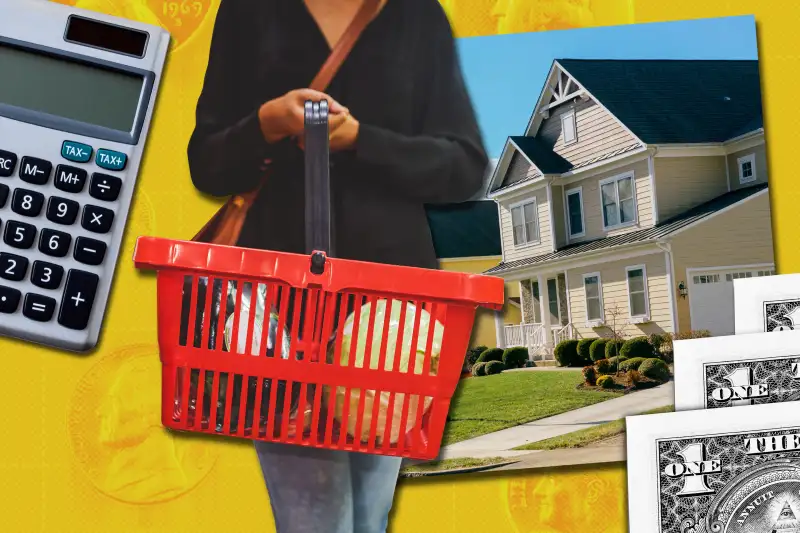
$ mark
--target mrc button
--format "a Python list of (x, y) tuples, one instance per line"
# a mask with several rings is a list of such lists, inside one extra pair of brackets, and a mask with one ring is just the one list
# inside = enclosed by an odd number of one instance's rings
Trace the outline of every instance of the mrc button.
[(63, 158), (73, 162), (81, 163), (85, 163), (89, 161), (93, 152), (93, 148), (91, 146), (81, 143), (73, 141), (63, 141), (61, 153)]
[(127, 155), (119, 152), (106, 149), (98, 149), (95, 161), (98, 166), (104, 169), (114, 171), (123, 171), (127, 163)]
[(18, 158), (17, 155), (11, 152), (0, 150), (0, 176), (5, 177), (13, 176), (12, 175), (15, 169)]

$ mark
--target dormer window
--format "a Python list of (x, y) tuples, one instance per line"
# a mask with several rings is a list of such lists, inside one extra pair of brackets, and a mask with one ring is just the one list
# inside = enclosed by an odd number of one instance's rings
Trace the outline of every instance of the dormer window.
[(574, 110), (570, 110), (561, 116), (562, 130), (565, 145), (573, 144), (577, 142), (577, 137), (576, 116)]

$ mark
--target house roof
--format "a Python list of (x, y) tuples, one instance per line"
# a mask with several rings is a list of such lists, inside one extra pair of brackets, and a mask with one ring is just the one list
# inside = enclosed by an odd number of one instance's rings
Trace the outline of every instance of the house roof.
[(727, 193), (687, 211), (653, 227), (618, 235), (570, 245), (554, 252), (502, 263), (484, 273), (488, 274), (497, 275), (526, 266), (572, 258), (585, 253), (609, 249), (620, 245), (643, 244), (665, 238), (683, 228), (735, 204), (743, 201), (762, 191), (767, 189), (767, 183), (754, 186)]
[(572, 168), (571, 163), (556, 153), (537, 138), (522, 136), (513, 136), (509, 139), (514, 142), (530, 161), (532, 161), (541, 172), (545, 174), (560, 174), (566, 172)]
[(594, 60), (558, 59), (558, 63), (640, 139), (647, 144), (723, 142), (763, 127), (759, 66), (757, 60)]
[(501, 256), (502, 252), (498, 211), (496, 203), (488, 200), (482, 201), (473, 201), (443, 206), (427, 206), (427, 213), (437, 257), (439, 259), (470, 257)]

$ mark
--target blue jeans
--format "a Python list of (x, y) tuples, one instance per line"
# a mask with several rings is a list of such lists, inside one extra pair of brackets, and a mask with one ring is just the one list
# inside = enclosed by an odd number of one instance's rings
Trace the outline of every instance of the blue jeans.
[(401, 464), (401, 458), (335, 451), (263, 442), (255, 442), (256, 448), (269, 495), (277, 533), (385, 533)]

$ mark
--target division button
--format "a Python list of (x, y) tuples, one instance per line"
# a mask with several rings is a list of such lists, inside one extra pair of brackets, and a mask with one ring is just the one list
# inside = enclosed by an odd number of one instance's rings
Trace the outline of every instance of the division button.
[(42, 159), (27, 156), (22, 158), (19, 174), (22, 180), (32, 184), (43, 185), (48, 182), (52, 169), (52, 163)]
[(106, 201), (114, 201), (118, 198), (121, 188), (122, 182), (119, 178), (99, 173), (95, 173), (92, 177), (89, 191), (91, 196), (96, 199)]
[(21, 291), (4, 286), (0, 286), (0, 313), (11, 314), (15, 312), (19, 306), (19, 303), (21, 299)]
[(99, 277), (95, 274), (73, 269), (68, 272), (67, 279), (62, 299), (62, 303), (58, 318), (58, 323), (67, 328), (75, 330), (84, 330), (88, 324), (99, 281)]
[(54, 182), (56, 187), (60, 190), (71, 193), (80, 193), (84, 189), (87, 179), (88, 174), (85, 170), (67, 165), (59, 165), (56, 170)]
[(63, 141), (61, 153), (63, 158), (73, 162), (84, 163), (88, 162), (91, 158), (93, 150), (91, 146), (81, 143), (73, 141)]
[(18, 156), (13, 153), (8, 151), (0, 150), (0, 177), (8, 177), (12, 176), (16, 167)]
[(88, 265), (95, 266), (100, 265), (103, 261), (107, 247), (105, 243), (84, 237), (78, 237), (75, 244), (74, 255), (75, 260)]

